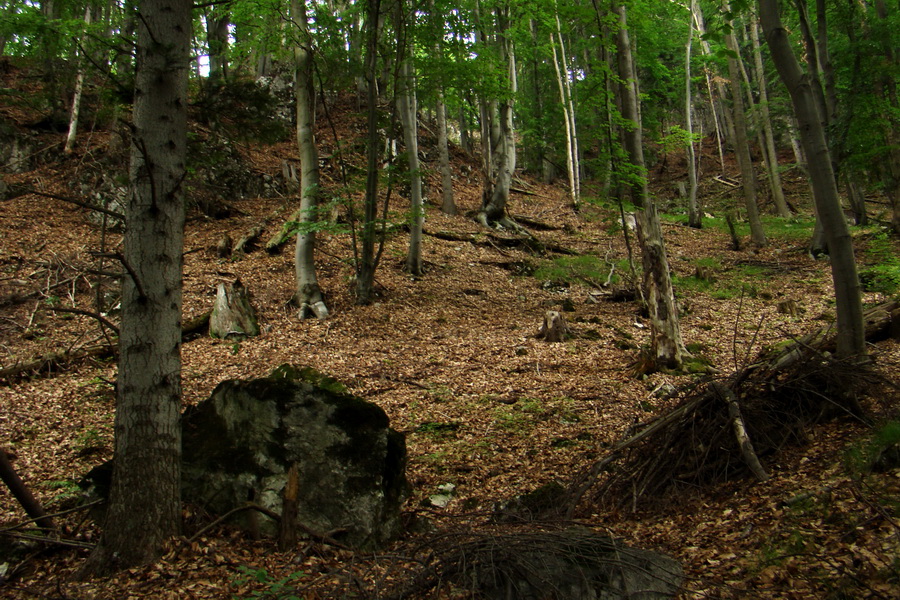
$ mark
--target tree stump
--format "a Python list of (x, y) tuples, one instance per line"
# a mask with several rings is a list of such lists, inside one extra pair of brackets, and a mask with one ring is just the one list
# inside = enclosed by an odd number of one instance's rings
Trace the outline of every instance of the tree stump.
[(256, 336), (260, 333), (257, 316), (250, 302), (248, 292), (239, 279), (232, 284), (220, 283), (217, 287), (217, 295), (214, 307), (209, 322), (210, 335), (215, 338), (239, 340)]
[(777, 303), (777, 310), (779, 314), (785, 314), (794, 317), (796, 317), (798, 313), (797, 303), (792, 299), (787, 299)]
[(233, 241), (231, 237), (228, 233), (224, 233), (217, 243), (216, 250), (217, 256), (220, 258), (227, 258), (231, 256), (232, 251)]
[(561, 342), (568, 338), (570, 331), (562, 314), (557, 311), (546, 311), (542, 325), (537, 335), (538, 338), (550, 343)]

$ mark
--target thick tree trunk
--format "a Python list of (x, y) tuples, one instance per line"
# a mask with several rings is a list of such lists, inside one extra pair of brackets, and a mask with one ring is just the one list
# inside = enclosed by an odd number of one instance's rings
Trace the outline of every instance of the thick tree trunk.
[(211, 81), (224, 81), (228, 76), (228, 61), (227, 54), (229, 43), (229, 30), (230, 16), (226, 7), (220, 7), (213, 4), (206, 16), (206, 25), (207, 43), (209, 54), (209, 77)]
[(134, 139), (131, 174), (133, 193), (127, 207), (124, 257), (130, 276), (123, 280), (117, 408), (115, 418), (115, 461), (109, 505), (100, 543), (85, 564), (83, 574), (90, 575), (150, 562), (158, 557), (164, 541), (180, 531), (181, 381), (181, 326), (184, 207), (182, 184), (185, 176), (187, 97), (191, 34), (191, 4), (185, 0), (142, 0), (138, 22), (137, 63), (134, 111)]
[(324, 320), (329, 313), (317, 278), (314, 259), (316, 238), (315, 224), (318, 219), (319, 189), (319, 161), (314, 132), (314, 96), (312, 55), (308, 45), (311, 41), (308, 30), (305, 0), (292, 0), (292, 12), (295, 24), (299, 28), (300, 40), (295, 49), (295, 87), (297, 139), (301, 165), (299, 221), (300, 225), (295, 244), (295, 288), (294, 303), (299, 307), (298, 316), (302, 319), (311, 315)]
[(728, 56), (728, 65), (732, 96), (733, 117), (735, 136), (735, 152), (740, 168), (742, 176), (742, 186), (746, 211), (751, 233), (751, 242), (758, 246), (765, 246), (767, 242), (760, 218), (757, 201), (756, 184), (756, 179), (752, 161), (747, 133), (747, 122), (739, 69), (737, 61), (740, 60), (739, 50), (734, 34), (730, 33), (726, 35), (726, 46), (738, 57)]
[(517, 231), (521, 229), (507, 214), (506, 210), (513, 176), (516, 166), (516, 155), (515, 132), (513, 120), (513, 99), (517, 91), (516, 64), (512, 41), (508, 36), (509, 19), (508, 10), (497, 8), (497, 29), (496, 42), (501, 62), (506, 67), (505, 80), (510, 93), (495, 102), (497, 108), (491, 120), (490, 135), (492, 148), (489, 179), (483, 194), (482, 206), (478, 216), (479, 222), (486, 227), (497, 224)]
[(836, 299), (838, 336), (837, 353), (840, 357), (864, 356), (865, 350), (865, 334), (860, 289), (851, 239), (838, 196), (830, 152), (826, 139), (822, 116), (808, 75), (802, 72), (795, 56), (787, 33), (780, 20), (777, 0), (759, 0), (760, 18), (773, 59), (780, 76), (790, 94), (800, 129), (802, 145), (809, 160), (808, 166), (819, 220), (822, 224), (829, 248)]

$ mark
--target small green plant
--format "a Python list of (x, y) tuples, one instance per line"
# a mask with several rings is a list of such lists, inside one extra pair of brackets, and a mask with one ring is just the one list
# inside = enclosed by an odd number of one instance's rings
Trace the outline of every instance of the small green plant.
[(298, 571), (280, 579), (273, 578), (266, 569), (260, 568), (255, 569), (243, 565), (237, 568), (242, 573), (233, 579), (233, 585), (242, 586), (252, 583), (257, 584), (264, 589), (255, 590), (244, 596), (238, 595), (232, 595), (233, 600), (302, 600), (302, 597), (296, 594), (297, 589), (295, 582), (306, 575), (304, 571)]
[(864, 290), (871, 292), (877, 292), (890, 295), (900, 291), (900, 257), (894, 248), (891, 239), (886, 231), (880, 230), (870, 238), (866, 252), (868, 265), (860, 269), (859, 274), (860, 282)]
[(851, 476), (858, 479), (872, 471), (883, 467), (887, 464), (894, 463), (900, 464), (900, 421), (892, 420), (879, 427), (872, 435), (846, 450), (844, 458), (844, 464)]
[(56, 480), (47, 482), (45, 485), (49, 488), (57, 491), (51, 502), (54, 503), (62, 503), (72, 499), (79, 498), (82, 494), (82, 490), (76, 482), (72, 480)]
[(95, 449), (105, 447), (105, 442), (101, 433), (101, 432), (93, 428), (88, 428), (77, 435), (74, 440), (74, 445), (78, 452), (83, 454)]

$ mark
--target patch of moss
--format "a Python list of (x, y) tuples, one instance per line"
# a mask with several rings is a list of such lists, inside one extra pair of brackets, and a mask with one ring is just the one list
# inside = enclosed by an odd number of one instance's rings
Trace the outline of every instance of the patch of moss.
[(285, 363), (275, 368), (268, 378), (274, 380), (296, 381), (305, 382), (335, 394), (347, 394), (348, 391), (345, 385), (333, 378), (322, 373), (311, 367), (299, 367)]

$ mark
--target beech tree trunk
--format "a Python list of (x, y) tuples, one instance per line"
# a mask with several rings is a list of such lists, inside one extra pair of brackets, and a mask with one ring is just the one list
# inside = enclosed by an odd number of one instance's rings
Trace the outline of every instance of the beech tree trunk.
[(497, 27), (496, 42), (501, 64), (505, 65), (506, 71), (504, 76), (509, 92), (495, 102), (496, 111), (488, 111), (492, 113), (490, 121), (491, 157), (489, 177), (483, 195), (482, 206), (478, 216), (479, 223), (487, 227), (496, 224), (515, 230), (521, 230), (506, 213), (512, 179), (516, 166), (516, 155), (515, 132), (513, 120), (513, 99), (517, 90), (516, 64), (512, 41), (508, 36), (509, 19), (508, 8), (498, 8), (496, 12)]
[(83, 575), (103, 573), (153, 561), (159, 556), (164, 540), (180, 532), (181, 386), (181, 325), (184, 204), (182, 184), (185, 174), (188, 75), (190, 66), (191, 3), (186, 0), (142, 0), (138, 25), (131, 180), (133, 191), (126, 209), (124, 259), (130, 276), (123, 278), (117, 408), (115, 418), (115, 443), (114, 466), (108, 512), (100, 541), (84, 566)]
[[(691, 54), (694, 32), (692, 15), (688, 20), (689, 31), (686, 46), (685, 71), (685, 128), (688, 135), (687, 158), (688, 177), (689, 181), (688, 198), (689, 226), (695, 228), (702, 228), (702, 211), (698, 205), (697, 194), (698, 189), (696, 161), (693, 137), (692, 110), (691, 61)], [(696, 11), (696, 0), (691, 0), (691, 15)]]
[(729, 76), (732, 94), (735, 152), (741, 171), (742, 186), (746, 211), (751, 233), (751, 242), (758, 246), (765, 246), (767, 242), (760, 218), (757, 201), (756, 178), (752, 161), (747, 133), (747, 124), (738, 60), (740, 60), (739, 49), (733, 32), (726, 35), (726, 46), (738, 57), (728, 56), (728, 63)]
[(301, 165), (300, 188), (299, 230), (295, 241), (295, 291), (294, 302), (299, 308), (298, 315), (301, 319), (312, 316), (322, 319), (327, 318), (329, 312), (317, 278), (314, 259), (316, 238), (315, 224), (318, 220), (319, 188), (319, 161), (314, 132), (314, 101), (313, 70), (305, 0), (292, 0), (293, 19), (299, 30), (300, 39), (295, 49), (295, 86), (297, 139)]
[(378, 22), (380, 15), (380, 0), (371, 0), (367, 3), (366, 20), (366, 53), (364, 74), (366, 82), (367, 108), (367, 171), (364, 210), (359, 253), (354, 245), (356, 264), (356, 300), (358, 304), (364, 305), (371, 302), (378, 256), (376, 250), (378, 201), (378, 117), (376, 73), (379, 31)]
[(456, 215), (458, 211), (455, 202), (453, 189), (452, 172), (450, 166), (446, 107), (442, 90), (439, 90), (436, 104), (436, 110), (438, 133), (439, 166), (442, 184), (442, 196), (441, 211), (448, 215)]
[(405, 266), (405, 270), (413, 276), (423, 275), (422, 252), (422, 231), (424, 223), (424, 207), (421, 174), (418, 155), (418, 136), (417, 103), (415, 91), (415, 76), (412, 62), (413, 42), (405, 37), (410, 35), (404, 21), (404, 2), (397, 5), (396, 28), (401, 34), (398, 53), (402, 53), (397, 93), (397, 104), (403, 131), (406, 150), (410, 191), (410, 239)]
[(799, 126), (803, 148), (808, 161), (808, 166), (818, 217), (822, 224), (831, 257), (832, 275), (836, 297), (838, 338), (837, 353), (839, 357), (862, 357), (865, 353), (865, 332), (861, 296), (851, 237), (842, 211), (823, 121), (810, 75), (803, 73), (793, 51), (789, 37), (781, 22), (777, 0), (759, 0), (760, 18), (775, 66), (790, 95)]
[(753, 51), (755, 80), (759, 94), (759, 104), (764, 141), (764, 148), (768, 177), (776, 211), (779, 216), (786, 218), (791, 216), (791, 212), (784, 195), (773, 131), (769, 107), (768, 88), (763, 65), (760, 45), (757, 19), (752, 17), (750, 34)]
[[(83, 64), (79, 66), (76, 77), (68, 131), (64, 151), (65, 154), (70, 154), (74, 149), (78, 126), (83, 91), (85, 72), (85, 67)], [(90, 24), (92, 19), (91, 6), (86, 6), (84, 16), (84, 21), (86, 25)], [(82, 35), (79, 42), (79, 47), (83, 46), (84, 36)], [(80, 48), (76, 53), (76, 56), (81, 56)]]

